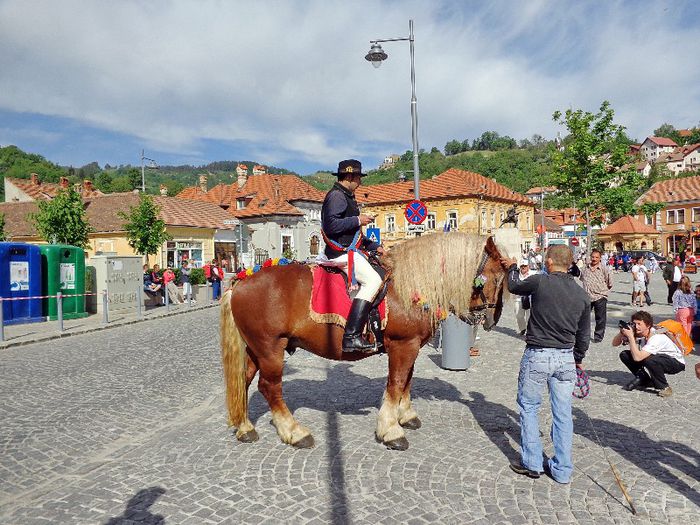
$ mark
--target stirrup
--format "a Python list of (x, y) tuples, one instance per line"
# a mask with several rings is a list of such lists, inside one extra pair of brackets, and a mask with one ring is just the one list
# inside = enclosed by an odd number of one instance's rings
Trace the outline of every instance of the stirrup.
[(364, 353), (370, 353), (375, 350), (375, 346), (364, 338), (362, 335), (356, 335), (358, 336), (347, 337), (343, 337), (342, 346), (342, 353), (349, 353), (356, 352), (358, 351)]

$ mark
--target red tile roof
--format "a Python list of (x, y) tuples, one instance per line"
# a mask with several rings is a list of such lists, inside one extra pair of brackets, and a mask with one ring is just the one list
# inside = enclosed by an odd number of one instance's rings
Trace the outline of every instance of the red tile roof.
[[(460, 197), (476, 197), (480, 195), (491, 200), (496, 200), (534, 206), (534, 202), (530, 199), (489, 178), (476, 173), (452, 168), (428, 180), (420, 180), (420, 196), (422, 200), (440, 199)], [(356, 194), (358, 202), (369, 204), (407, 202), (413, 199), (413, 181), (363, 186), (357, 189)]]
[(526, 195), (538, 195), (543, 193), (544, 192), (548, 193), (552, 193), (557, 191), (557, 188), (554, 186), (550, 186), (548, 187), (534, 187), (529, 189), (525, 194)]
[(656, 144), (656, 145), (664, 147), (667, 146), (671, 146), (676, 147), (678, 146), (676, 142), (671, 139), (664, 137), (659, 137), (651, 136), (647, 138)]
[(585, 218), (583, 210), (571, 208), (565, 208), (563, 209), (545, 209), (544, 212), (545, 217), (549, 218), (560, 225), (573, 225), (574, 221), (569, 218), (575, 215), (576, 219), (576, 224), (585, 224)]
[[(222, 207), (228, 207), (228, 213), (236, 217), (250, 217), (272, 215), (304, 215), (293, 203), (297, 201), (323, 202), (325, 194), (304, 181), (295, 175), (258, 174), (247, 178), (246, 182), (240, 189), (236, 183), (228, 185), (222, 184), (203, 194), (197, 186), (185, 188), (176, 198), (188, 198), (215, 203)], [(246, 207), (242, 209), (237, 209), (236, 201), (245, 199)], [(221, 186), (220, 190), (214, 191)]]
[[(64, 185), (39, 181), (35, 174), (32, 174), (32, 178), (26, 179), (12, 178), (6, 177), (6, 180), (22, 191), (34, 200), (49, 200), (53, 198), (58, 194), (59, 190), (70, 187), (66, 178), (63, 183)], [(81, 185), (76, 185), (76, 190), (80, 192), (83, 198), (87, 198), (104, 195), (101, 191), (93, 187), (91, 181), (87, 181)]]
[(597, 235), (631, 234), (656, 234), (660, 233), (653, 227), (645, 224), (633, 216), (625, 216), (620, 218), (616, 221), (599, 231)]
[(693, 177), (674, 178), (660, 181), (656, 183), (635, 202), (636, 206), (646, 203), (677, 203), (687, 201), (700, 201), (700, 176), (691, 176)]

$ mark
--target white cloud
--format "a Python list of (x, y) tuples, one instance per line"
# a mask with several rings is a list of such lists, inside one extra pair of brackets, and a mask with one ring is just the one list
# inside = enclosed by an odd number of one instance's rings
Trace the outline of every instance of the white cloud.
[(595, 111), (603, 99), (611, 100), (621, 123), (629, 126), (632, 135), (642, 138), (665, 120), (681, 126), (696, 124), (700, 113), (700, 72), (691, 53), (700, 40), (698, 21), (691, 3), (488, 2), (267, 2), (162, 1), (142, 2), (5, 0), (0, 5), (0, 110), (66, 117), (86, 125), (135, 137), (157, 150), (196, 157), (204, 140), (243, 142), (270, 163), (298, 159), (331, 167), (341, 156), (382, 157), (388, 147), (400, 152), (410, 148), (410, 96), (408, 43), (402, 41), (384, 44), (390, 58), (376, 71), (363, 59), (372, 38), (406, 37), (408, 17), (415, 18), (418, 113), (421, 146), (443, 146), (448, 139), (473, 138), (490, 129), (522, 139), (534, 133), (554, 136), (553, 111), (571, 106)]

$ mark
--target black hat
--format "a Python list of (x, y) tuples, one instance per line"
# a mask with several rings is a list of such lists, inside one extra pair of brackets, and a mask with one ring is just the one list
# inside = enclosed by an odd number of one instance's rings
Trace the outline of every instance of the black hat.
[(359, 160), (352, 159), (340, 161), (338, 167), (338, 171), (333, 175), (339, 176), (354, 175), (358, 175), (361, 177), (366, 176), (366, 174), (362, 172), (361, 164)]

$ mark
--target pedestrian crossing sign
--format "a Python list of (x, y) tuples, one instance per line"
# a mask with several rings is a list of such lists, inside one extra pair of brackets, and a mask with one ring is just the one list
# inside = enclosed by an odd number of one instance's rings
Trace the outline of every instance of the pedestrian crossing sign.
[(381, 244), (380, 235), (380, 230), (377, 226), (372, 228), (367, 228), (366, 232), (366, 236), (370, 241), (375, 242), (379, 244)]

